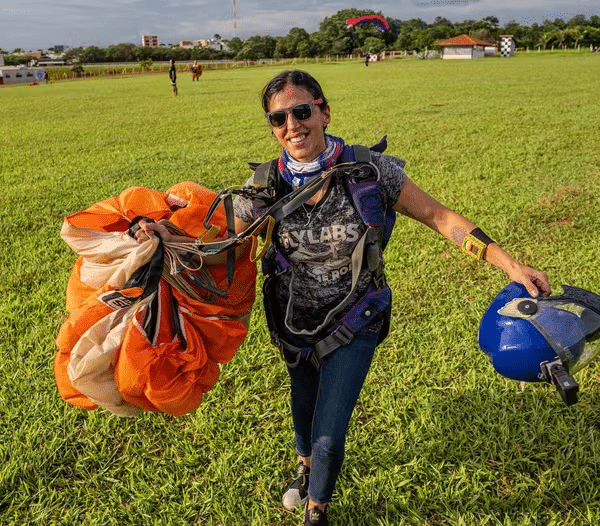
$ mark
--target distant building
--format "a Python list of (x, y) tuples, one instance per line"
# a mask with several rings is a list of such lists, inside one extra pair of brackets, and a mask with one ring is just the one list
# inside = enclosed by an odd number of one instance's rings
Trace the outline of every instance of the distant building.
[(142, 35), (142, 47), (158, 47), (159, 45), (158, 36), (152, 35)]
[(477, 39), (466, 34), (464, 34), (442, 41), (436, 43), (436, 46), (442, 47), (442, 59), (462, 59), (483, 58), (485, 55), (485, 49), (493, 45), (494, 44)]
[(194, 47), (200, 47), (213, 49), (218, 50), (222, 50), (227, 49), (227, 41), (223, 40), (219, 38), (220, 39), (211, 38), (213, 39), (201, 39), (193, 41)]
[(191, 41), (180, 41), (179, 43), (179, 47), (184, 48), (193, 48), (194, 46), (193, 42)]
[(50, 66), (63, 66), (67, 65), (67, 61), (63, 58), (56, 58), (44, 57), (37, 60), (37, 66), (43, 67)]
[(0, 85), (40, 82), (44, 80), (45, 72), (43, 68), (36, 67), (12, 66), (0, 66)]

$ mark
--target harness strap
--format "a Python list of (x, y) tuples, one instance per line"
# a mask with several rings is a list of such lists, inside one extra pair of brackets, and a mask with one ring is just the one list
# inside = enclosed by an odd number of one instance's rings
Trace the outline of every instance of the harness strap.
[(341, 303), (329, 311), (322, 322), (314, 330), (298, 329), (293, 326), (292, 320), (293, 318), (293, 298), (292, 294), (294, 282), (294, 274), (291, 275), (289, 286), (289, 296), (286, 308), (285, 325), (288, 330), (295, 334), (303, 336), (313, 336), (328, 326), (335, 315), (343, 311), (350, 303), (353, 297), (357, 287), (359, 274), (362, 267), (363, 258), (365, 251), (365, 245), (372, 236), (373, 229), (370, 226), (358, 242), (353, 251), (351, 259), (351, 268), (352, 278), (350, 290)]
[(355, 162), (371, 163), (371, 156), (370, 149), (363, 145), (355, 144), (357, 145), (353, 145), (354, 154), (354, 158)]
[(269, 187), (269, 179), (274, 179), (275, 172), (277, 168), (277, 158), (272, 160), (264, 163), (258, 164), (253, 163), (249, 163), (250, 167), (254, 170), (254, 175), (253, 179), (256, 186), (263, 187)]
[[(372, 285), (367, 292), (342, 318), (338, 324), (330, 334), (313, 345), (312, 348), (298, 347), (277, 336), (273, 338), (274, 343), (279, 346), (282, 356), (289, 368), (295, 368), (303, 358), (310, 360), (313, 364), (318, 369), (325, 358), (339, 348), (351, 342), (356, 334), (365, 328), (376, 316), (389, 310), (391, 303), (391, 289), (386, 285), (379, 289)], [(293, 359), (288, 356), (292, 355)]]
[[(197, 240), (193, 252), (201, 256), (212, 256), (227, 250), (227, 271), (228, 285), (233, 281), (235, 265), (235, 248), (250, 238), (252, 243), (250, 258), (255, 261), (263, 257), (269, 249), (272, 241), (272, 235), (276, 222), (301, 206), (320, 190), (333, 173), (333, 169), (324, 172), (307, 183), (271, 205), (265, 213), (239, 234), (235, 235), (235, 220), (233, 208), (233, 195), (254, 196), (263, 192), (263, 197), (268, 197), (268, 189), (256, 187), (234, 187), (223, 190), (218, 194), (209, 208), (203, 222), (207, 232)], [(215, 225), (209, 223), (221, 202), (225, 208), (227, 231), (227, 240), (213, 241), (220, 229)], [(265, 238), (263, 246), (259, 251), (258, 237), (265, 231)], [(225, 297), (228, 291), (218, 291), (213, 288), (213, 292)]]

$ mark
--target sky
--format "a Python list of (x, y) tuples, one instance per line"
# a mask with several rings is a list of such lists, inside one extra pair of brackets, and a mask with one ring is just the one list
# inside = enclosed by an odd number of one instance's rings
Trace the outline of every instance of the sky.
[(217, 34), (226, 39), (236, 36), (244, 40), (255, 35), (285, 36), (292, 27), (301, 27), (310, 33), (318, 31), (321, 20), (347, 8), (369, 9), (380, 12), (385, 16), (403, 20), (419, 18), (431, 24), (438, 15), (457, 23), (466, 20), (479, 20), (487, 16), (497, 16), (501, 26), (512, 20), (526, 26), (560, 18), (566, 21), (576, 15), (600, 15), (600, 0), (465, 0), (393, 0), (357, 1), (295, 0), (291, 1), (261, 0), (237, 0), (234, 19), (234, 0), (0, 0), (0, 49), (11, 51), (17, 48), (29, 51), (63, 45), (71, 47), (107, 46), (124, 42), (140, 44), (142, 34), (158, 35), (160, 44), (176, 44), (183, 40), (194, 40), (210, 38)]

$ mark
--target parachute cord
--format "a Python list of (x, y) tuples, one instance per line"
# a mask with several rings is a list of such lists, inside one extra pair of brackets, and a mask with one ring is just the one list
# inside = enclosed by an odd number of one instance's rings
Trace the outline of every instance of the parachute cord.
[[(165, 249), (165, 256), (167, 257), (169, 270), (171, 275), (175, 275), (179, 273), (184, 269), (192, 272), (196, 272), (202, 269), (203, 265), (203, 253), (192, 243), (185, 243), (172, 241), (168, 242), (162, 242)], [(170, 233), (175, 235), (182, 236), (186, 233), (171, 222), (163, 219), (160, 223), (165, 226)], [(200, 261), (198, 266), (193, 266), (188, 263), (192, 261), (193, 256), (198, 256)]]
[[(169, 284), (190, 297), (199, 301), (213, 303), (219, 297), (226, 297), (226, 292), (217, 287), (212, 275), (204, 265), (205, 252), (194, 243), (188, 243), (175, 241), (163, 242), (164, 256), (163, 277)], [(185, 235), (183, 231), (167, 220), (160, 221), (172, 234), (180, 236)], [(196, 291), (198, 286), (205, 290), (205, 294), (200, 294)], [(199, 262), (196, 266), (193, 262), (194, 257), (198, 258)], [(187, 278), (183, 276), (183, 271), (187, 271)], [(193, 282), (193, 286), (189, 281)]]
[[(175, 274), (180, 272), (182, 268), (192, 272), (196, 272), (202, 269), (203, 263), (202, 252), (195, 248), (194, 244), (171, 242), (164, 243), (166, 256), (167, 256), (171, 274)], [(187, 264), (182, 257), (182, 255), (189, 255), (192, 254), (199, 257), (199, 264), (196, 266)]]

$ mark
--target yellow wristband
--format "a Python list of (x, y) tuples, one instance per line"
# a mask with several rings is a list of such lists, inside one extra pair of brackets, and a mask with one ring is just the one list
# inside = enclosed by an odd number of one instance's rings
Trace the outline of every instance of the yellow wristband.
[(484, 259), (485, 254), (488, 244), (495, 242), (480, 229), (476, 228), (464, 238), (461, 245), (461, 249), (465, 251), (470, 256), (478, 260)]

